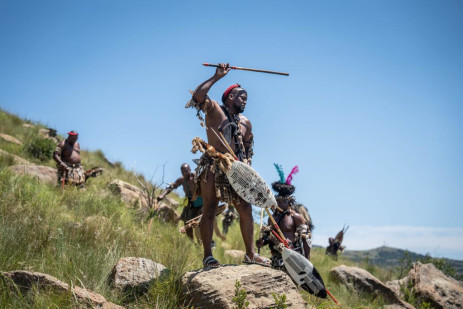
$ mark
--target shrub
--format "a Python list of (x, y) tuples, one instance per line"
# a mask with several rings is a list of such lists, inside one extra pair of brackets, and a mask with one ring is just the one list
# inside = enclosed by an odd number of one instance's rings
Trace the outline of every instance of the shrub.
[(239, 280), (236, 280), (235, 285), (235, 295), (232, 299), (232, 302), (236, 304), (236, 308), (235, 306), (234, 309), (243, 309), (248, 307), (249, 306), (249, 302), (247, 299), (246, 301), (247, 293), (245, 289), (241, 289), (241, 284)]
[(55, 147), (55, 143), (51, 140), (47, 138), (38, 137), (34, 137), (26, 142), (23, 148), (23, 151), (30, 156), (39, 160), (44, 161), (52, 158), (53, 152)]

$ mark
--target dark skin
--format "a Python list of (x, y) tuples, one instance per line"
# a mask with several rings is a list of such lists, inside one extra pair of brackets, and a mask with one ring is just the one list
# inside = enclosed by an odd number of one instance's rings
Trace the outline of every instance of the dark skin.
[[(177, 188), (181, 185), (182, 185), (185, 196), (193, 195), (193, 194), (195, 190), (195, 184), (194, 180), (195, 174), (194, 172), (191, 172), (191, 168), (188, 164), (184, 164), (181, 166), (181, 170), (182, 176), (177, 179), (172, 185), (171, 187), (165, 190), (162, 194), (157, 197), (157, 200), (160, 201), (168, 194), (173, 190)], [(188, 187), (189, 189), (190, 192), (188, 192)], [(186, 179), (186, 184), (185, 182)]]
[(77, 164), (81, 163), (80, 150), (80, 146), (77, 141), (78, 137), (77, 135), (68, 135), (67, 139), (62, 141), (58, 144), (63, 150), (61, 154), (55, 152), (53, 155), (53, 158), (58, 164), (61, 168), (68, 168), (65, 162), (73, 164)]
[[(295, 242), (295, 235), (297, 227), (298, 227), (307, 223), (303, 217), (299, 214), (292, 210), (291, 209), (290, 215), (286, 215), (281, 219), (280, 223), (277, 222), (282, 232), (286, 239), (290, 242)], [(288, 201), (283, 200), (278, 200), (278, 204), (279, 208), (281, 208), (283, 212), (289, 209), (289, 205)], [(304, 250), (304, 256), (310, 261), (310, 248), (307, 243), (303, 242)], [(262, 247), (263, 243), (262, 238), (257, 241), (257, 247)], [(274, 226), (270, 218), (268, 220), (268, 225), (273, 227)]]
[[(181, 166), (182, 177), (180, 177), (173, 183), (171, 187), (165, 190), (162, 194), (157, 197), (157, 200), (160, 201), (165, 198), (166, 195), (177, 188), (182, 185), (185, 195), (186, 196), (194, 194), (196, 185), (194, 181), (195, 173), (191, 171), (191, 167), (186, 163)], [(217, 227), (216, 222), (214, 228), (217, 236), (223, 240), (227, 240), (220, 232)], [(193, 239), (193, 233), (191, 229), (187, 229), (186, 232), (189, 238)], [(185, 179), (187, 180), (188, 188), (185, 184)], [(190, 192), (187, 191), (189, 187)]]
[[(195, 181), (194, 183), (195, 173), (191, 171), (191, 167), (186, 163), (181, 166), (181, 172), (182, 176), (177, 179), (172, 185), (161, 194), (157, 198), (158, 202), (165, 198), (166, 195), (177, 188), (181, 185), (183, 189), (185, 196), (191, 198), (195, 190)], [(193, 229), (187, 229), (186, 232), (187, 236), (193, 241)]]
[[(193, 94), (194, 100), (202, 105), (202, 109), (206, 114), (205, 123), (206, 121), (208, 143), (221, 153), (226, 153), (227, 149), (211, 129), (218, 133), (220, 128), (222, 128), (229, 122), (227, 117), (218, 103), (212, 100), (206, 100), (207, 94), (212, 86), (230, 71), (228, 64), (220, 64), (213, 76), (198, 86)], [(216, 196), (214, 181), (204, 181), (205, 176), (209, 180), (214, 178), (214, 174), (208, 169), (201, 177), (200, 183), (203, 202), (203, 212), (202, 223), (200, 227), (203, 246), (204, 258), (212, 255), (211, 243), (213, 234), (213, 229), (216, 211), (219, 201)], [(246, 255), (252, 259), (255, 254), (253, 243), (254, 226), (253, 225), (252, 208), (250, 204), (241, 199), (238, 203), (234, 205), (240, 216), (240, 226), (242, 235), (246, 250)], [(247, 103), (247, 92), (241, 88), (234, 88), (227, 97), (224, 104), (232, 114), (238, 114), (244, 111)], [(240, 114), (240, 121), (245, 151), (248, 152), (250, 145), (252, 130), (251, 122), (244, 116)], [(236, 151), (235, 145), (232, 141), (230, 145), (234, 152)], [(257, 257), (256, 260), (262, 262), (263, 258)]]

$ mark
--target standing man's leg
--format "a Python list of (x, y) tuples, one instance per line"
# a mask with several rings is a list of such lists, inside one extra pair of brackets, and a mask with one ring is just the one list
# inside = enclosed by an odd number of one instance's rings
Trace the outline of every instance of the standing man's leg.
[(252, 212), (252, 206), (248, 203), (240, 199), (239, 204), (234, 205), (240, 216), (240, 227), (243, 240), (245, 245), (246, 251), (246, 255), (252, 259), (255, 253), (253, 246), (254, 232), (254, 228)]
[(185, 231), (186, 234), (190, 240), (194, 241), (193, 232), (193, 228), (189, 227), (191, 228), (187, 228)]
[[(209, 169), (203, 172), (201, 176), (200, 181), (201, 195), (203, 199), (203, 204), (202, 211), (203, 215), (201, 221), (200, 227), (201, 237), (203, 243), (204, 259), (212, 255), (212, 250), (211, 246), (215, 216), (218, 204), (218, 200), (215, 193), (215, 176)], [(217, 266), (220, 264), (216, 262), (212, 262), (210, 266)], [(207, 182), (204, 181), (206, 176)]]

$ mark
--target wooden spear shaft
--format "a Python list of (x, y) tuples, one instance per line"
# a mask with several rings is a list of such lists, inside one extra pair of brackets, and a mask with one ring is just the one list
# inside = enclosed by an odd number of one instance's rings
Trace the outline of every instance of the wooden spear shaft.
[[(243, 70), (248, 71), (265, 73), (274, 74), (280, 75), (289, 76), (289, 73), (273, 71), (256, 69), (248, 68), (234, 66), (230, 66), (228, 67), (234, 70)], [(221, 67), (219, 65), (207, 63), (203, 63), (203, 66), (217, 67)]]

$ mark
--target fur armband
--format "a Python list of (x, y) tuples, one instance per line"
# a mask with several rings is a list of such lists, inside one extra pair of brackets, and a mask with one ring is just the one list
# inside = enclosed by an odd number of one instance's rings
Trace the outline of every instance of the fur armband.
[(206, 102), (210, 101), (210, 99), (207, 95), (205, 101), (201, 103), (196, 102), (196, 101), (193, 96), (193, 92), (190, 90), (191, 95), (192, 93), (192, 98), (189, 100), (185, 106), (185, 108), (195, 108), (197, 111), (196, 117), (197, 115), (197, 117), (200, 121), (201, 126), (205, 127), (205, 121), (202, 115), (201, 116), (201, 111), (206, 112), (204, 109)]
[(310, 232), (308, 230), (308, 226), (306, 225), (302, 225), (298, 227), (297, 227), (296, 231), (295, 236), (296, 239), (302, 242), (305, 242), (309, 247), (310, 248), (312, 247), (312, 243), (311, 236)]

